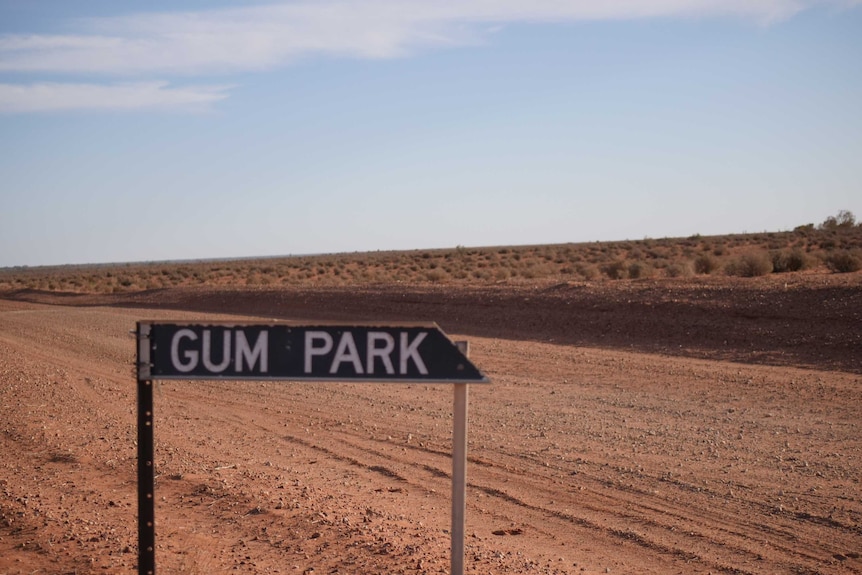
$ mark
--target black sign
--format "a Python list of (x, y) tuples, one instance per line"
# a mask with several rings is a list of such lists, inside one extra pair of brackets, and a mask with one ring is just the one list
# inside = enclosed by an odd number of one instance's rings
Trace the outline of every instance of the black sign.
[(373, 325), (297, 325), (288, 323), (258, 324), (226, 323), (209, 324), (140, 322), (138, 326), (139, 348), (138, 380), (173, 379), (214, 379), (251, 380), (272, 379), (295, 380), (482, 383), (489, 381), (435, 324)]

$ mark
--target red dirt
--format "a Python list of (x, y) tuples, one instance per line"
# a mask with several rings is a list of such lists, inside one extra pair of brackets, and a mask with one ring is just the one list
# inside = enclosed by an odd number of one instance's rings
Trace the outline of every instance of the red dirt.
[[(132, 373), (134, 320), (217, 317), (204, 314), (302, 319), (436, 320), (452, 336), (471, 340), (471, 357), (494, 381), (471, 389), (466, 573), (688, 573), (801, 574), (862, 572), (862, 433), (862, 275), (801, 274), (783, 278), (624, 282), (455, 288), (444, 286), (278, 291), (184, 289), (117, 296), (58, 295), (33, 292), (7, 293), (0, 307), (0, 573), (136, 573), (135, 385)], [(159, 573), (444, 573), (448, 571), (452, 392), (448, 386), (247, 382), (164, 382), (156, 392), (157, 554)]]

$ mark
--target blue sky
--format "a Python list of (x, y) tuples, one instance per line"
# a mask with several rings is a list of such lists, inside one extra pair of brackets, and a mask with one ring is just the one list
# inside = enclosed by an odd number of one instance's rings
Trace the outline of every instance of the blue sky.
[(848, 210), (862, 217), (862, 6), (858, 0), (631, 0), (606, 2), (539, 0), (231, 2), (0, 1), (0, 266), (111, 262), (630, 239), (784, 230)]

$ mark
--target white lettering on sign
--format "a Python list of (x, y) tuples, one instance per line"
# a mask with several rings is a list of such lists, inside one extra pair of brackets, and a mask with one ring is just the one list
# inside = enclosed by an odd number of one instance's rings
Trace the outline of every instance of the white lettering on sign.
[(231, 340), (229, 331), (225, 331), (223, 338), (222, 361), (218, 364), (213, 363), (212, 359), (211, 340), (211, 334), (210, 330), (204, 330), (203, 334), (202, 357), (203, 363), (207, 370), (214, 373), (222, 373), (228, 366), (231, 359)]
[(245, 359), (248, 369), (252, 371), (256, 362), (260, 361), (260, 370), (265, 374), (268, 370), (268, 331), (262, 331), (257, 339), (253, 349), (249, 345), (244, 331), (237, 331), (235, 335), (236, 342), (236, 346), (235, 364), (237, 372), (243, 372), (243, 367), (242, 360)]
[[(375, 358), (379, 358), (383, 365), (387, 374), (394, 374), (394, 368), (390, 356), (395, 346), (395, 342), (393, 336), (384, 332), (369, 332), (368, 336), (367, 359), (367, 374), (375, 374)], [(378, 347), (378, 342), (383, 342), (383, 347)]]
[[(198, 336), (193, 330), (185, 328), (177, 331), (173, 336), (171, 342), (171, 361), (174, 368), (181, 373), (186, 373), (194, 371), (202, 360), (203, 366), (211, 373), (221, 373), (228, 369), (232, 359), (235, 371), (241, 373), (245, 369), (252, 371), (257, 363), (261, 373), (266, 373), (268, 369), (268, 331), (261, 331), (252, 348), (244, 331), (240, 330), (223, 330), (221, 359), (219, 363), (213, 362), (212, 345), (212, 331), (208, 329), (203, 330), (201, 341), (201, 349), (191, 348), (180, 351), (183, 341), (194, 342), (198, 341)], [(231, 354), (232, 346), (235, 351)]]
[(194, 370), (198, 362), (199, 353), (194, 350), (188, 350), (184, 352), (184, 359), (187, 361), (182, 361), (179, 356), (179, 349), (180, 341), (184, 338), (194, 341), (199, 338), (191, 329), (181, 329), (175, 333), (172, 339), (171, 350), (171, 360), (174, 368), (183, 373)]
[(412, 343), (408, 342), (408, 333), (400, 333), (400, 374), (407, 374), (407, 361), (412, 358), (420, 374), (425, 375), (429, 373), (421, 357), (418, 353), (418, 345), (427, 337), (427, 332), (422, 332), (416, 337)]
[(342, 363), (351, 363), (356, 373), (363, 374), (363, 369), (356, 346), (353, 336), (351, 332), (345, 332), (340, 339), (339, 344), (337, 349), (329, 371), (330, 374), (335, 374)]
[(370, 331), (367, 334), (366, 348), (362, 354), (351, 331), (346, 331), (341, 334), (336, 345), (332, 335), (325, 331), (306, 331), (305, 336), (303, 369), (305, 374), (313, 374), (313, 360), (318, 357), (327, 359), (330, 355), (328, 372), (336, 375), (345, 363), (351, 366), (353, 373), (360, 375), (367, 374), (372, 376), (380, 365), (388, 375), (396, 375), (395, 365), (392, 355), (396, 354), (398, 369), (397, 375), (407, 375), (411, 360), (420, 374), (427, 375), (428, 370), (419, 352), (419, 347), (429, 332), (419, 332), (411, 342), (409, 333), (403, 332), (399, 334), (399, 345), (396, 352), (396, 340), (390, 333)]
[[(309, 331), (305, 333), (304, 372), (307, 374), (312, 372), (312, 360), (314, 356), (320, 356), (328, 354), (331, 350), (333, 346), (333, 342), (332, 337), (329, 333), (321, 331)], [(323, 345), (319, 346), (315, 346), (315, 341), (322, 341)]]

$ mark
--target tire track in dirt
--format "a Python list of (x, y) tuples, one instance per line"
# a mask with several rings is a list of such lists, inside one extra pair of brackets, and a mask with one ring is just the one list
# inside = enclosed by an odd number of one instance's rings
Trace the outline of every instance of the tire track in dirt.
[[(583, 515), (566, 514), (549, 507), (533, 504), (513, 496), (503, 490), (478, 483), (474, 478), (483, 471), (471, 473), (470, 487), (517, 507), (504, 514), (525, 524), (523, 510), (534, 512), (538, 516), (527, 525), (531, 531), (542, 532), (542, 522), (548, 517), (554, 517), (598, 532), (603, 536), (620, 539), (640, 546), (651, 551), (676, 557), (688, 562), (695, 561), (708, 568), (731, 573), (748, 572), (708, 560), (698, 548), (704, 545), (705, 536), (700, 532), (704, 525), (724, 531), (729, 540), (710, 542), (722, 548), (723, 553), (732, 552), (738, 554), (742, 561), (762, 560), (763, 526), (747, 526), (747, 530), (740, 530), (740, 525), (728, 522), (726, 514), (707, 513), (700, 509), (697, 518), (683, 512), (689, 508), (665, 506), (661, 507), (644, 505), (645, 491), (624, 488), (615, 484), (593, 478), (602, 490), (588, 491), (592, 503), (584, 503), (581, 497), (568, 503), (606, 517), (612, 517), (620, 523), (619, 527), (601, 525)], [(316, 429), (330, 430), (328, 447), (321, 444), (322, 440), (312, 441), (289, 435), (285, 439), (331, 458), (408, 484), (415, 489), (427, 489), (425, 482), (416, 483), (414, 473), (405, 473), (402, 468), (417, 468), (429, 471), (436, 477), (449, 478), (449, 474), (438, 467), (424, 463), (416, 457), (418, 452), (426, 452), (436, 456), (448, 454), (411, 446), (404, 447), (413, 457), (396, 457), (368, 446), (368, 442), (358, 443), (360, 437), (345, 432), (331, 433), (338, 427), (339, 419), (315, 424)], [(493, 484), (509, 483), (516, 478), (522, 485), (518, 488), (531, 494), (542, 493), (547, 497), (559, 496), (559, 492), (547, 488), (550, 477), (536, 471), (527, 474), (522, 465), (517, 476), (510, 473), (487, 479)], [(631, 523), (644, 527), (671, 532), (680, 529), (693, 544), (686, 547), (668, 545), (632, 530)], [(248, 424), (245, 416), (236, 415), (235, 407), (249, 407), (244, 401), (226, 403), (238, 425), (252, 426), (269, 433), (278, 433), (278, 429), (268, 429), (258, 424)], [(773, 540), (770, 545), (802, 560), (820, 560), (824, 558), (807, 555), (794, 544), (782, 545)], [(471, 462), (499, 471), (499, 467), (489, 461), (471, 458)], [(672, 523), (662, 523), (647, 518), (651, 516), (667, 517)], [(621, 495), (620, 491), (632, 493), (631, 498)], [(773, 529), (772, 535), (787, 534)], [(392, 463), (397, 464), (397, 471), (393, 471)], [(413, 477), (414, 481), (406, 480), (406, 475)], [(615, 490), (610, 494), (606, 493), (609, 488)]]
[[(783, 546), (774, 541), (767, 542), (763, 540), (765, 530), (762, 525), (749, 526), (747, 531), (740, 531), (738, 524), (736, 530), (725, 528), (726, 533), (740, 543), (731, 546), (726, 542), (717, 542), (724, 552), (731, 548), (736, 549), (750, 561), (763, 557), (755, 543), (759, 542), (761, 548), (766, 545), (779, 548), (792, 556), (798, 556), (802, 559), (814, 559), (822, 561), (824, 557), (806, 556), (795, 541)], [(628, 508), (632, 508), (634, 499), (642, 499), (644, 492), (629, 489), (635, 497), (630, 501), (621, 495), (626, 489), (612, 482), (604, 481), (603, 487), (615, 490), (605, 507), (592, 507), (593, 511), (615, 516), (624, 522), (635, 521), (639, 524), (658, 526), (656, 522), (645, 521), (641, 515), (627, 514), (619, 514), (613, 510), (623, 504)], [(609, 532), (625, 539), (635, 541), (652, 549), (671, 549), (641, 536), (633, 537), (631, 531), (621, 527), (619, 528), (610, 528)], [(689, 537), (701, 544), (705, 536), (695, 534), (694, 529), (700, 531), (704, 521), (680, 513), (678, 507), (675, 513), (675, 520), (685, 519), (689, 524), (682, 530), (690, 533)], [(553, 514), (553, 510), (540, 506), (530, 506), (514, 497), (507, 495), (502, 498), (523, 507), (530, 507), (537, 511)], [(532, 493), (541, 488), (548, 479), (542, 473), (535, 473), (535, 484), (525, 488)], [(705, 514), (701, 508), (700, 515), (719, 525), (728, 523), (725, 515)], [(671, 554), (683, 556), (690, 560), (697, 556), (673, 547)], [(366, 448), (360, 448), (367, 454), (372, 454), (377, 457), (385, 457), (384, 453)], [(489, 494), (500, 496), (504, 493), (500, 490), (485, 488)], [(640, 505), (646, 515), (657, 508)], [(772, 529), (772, 535), (782, 535), (789, 532), (783, 530)], [(681, 527), (677, 525), (664, 525), (660, 527), (673, 530)], [(401, 461), (406, 465), (416, 465), (413, 460)], [(497, 482), (508, 482), (510, 478), (497, 478)], [(722, 565), (710, 565), (707, 560), (702, 563), (719, 569)], [(328, 426), (318, 421), (317, 428), (325, 428)], [(486, 467), (494, 467), (489, 461), (482, 461)], [(538, 468), (542, 465), (537, 461), (532, 461), (532, 465)], [(350, 461), (357, 461), (357, 456), (350, 456)], [(519, 470), (524, 473), (523, 460)], [(661, 512), (669, 513), (667, 505)], [(471, 481), (473, 487), (483, 487)], [(343, 438), (338, 445), (344, 447)], [(335, 427), (336, 423), (330, 422), (330, 427)], [(517, 516), (518, 512), (512, 512), (511, 516)], [(334, 453), (331, 449), (327, 451), (330, 455)], [(479, 460), (471, 458), (474, 463)], [(415, 451), (416, 447), (409, 450)], [(399, 470), (399, 475), (404, 473)], [(573, 518), (568, 516), (568, 521)], [(429, 466), (424, 465), (425, 470)], [(444, 475), (438, 471), (438, 475)]]

